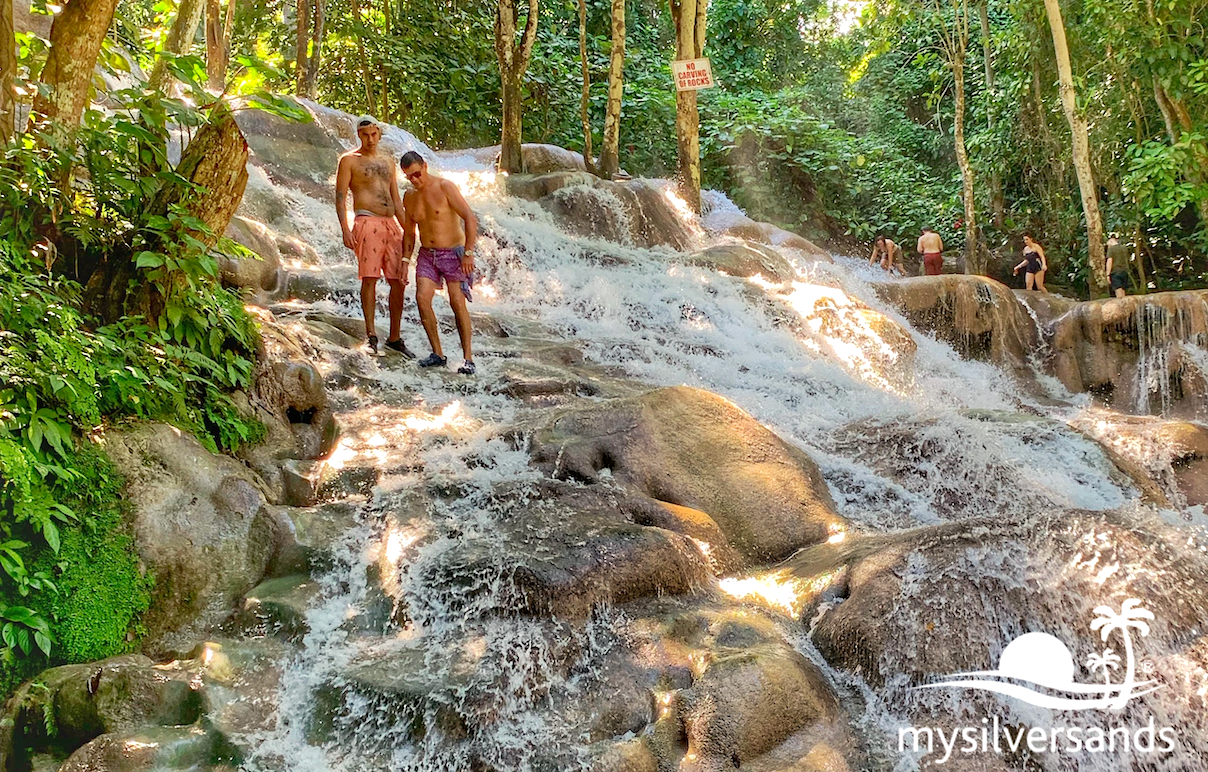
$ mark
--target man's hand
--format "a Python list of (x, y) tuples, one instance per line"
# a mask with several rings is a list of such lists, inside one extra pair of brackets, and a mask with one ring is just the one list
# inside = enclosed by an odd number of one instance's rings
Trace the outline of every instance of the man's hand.
[(461, 267), (462, 273), (468, 277), (473, 273), (475, 269), (474, 255), (471, 251), (463, 254), (461, 261)]
[(351, 250), (355, 250), (353, 239), (351, 232), (347, 230), (342, 230), (343, 243), (345, 247)]

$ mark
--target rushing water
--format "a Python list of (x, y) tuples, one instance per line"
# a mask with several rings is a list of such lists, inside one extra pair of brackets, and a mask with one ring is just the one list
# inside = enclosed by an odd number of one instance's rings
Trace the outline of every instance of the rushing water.
[[(844, 517), (868, 531), (894, 530), (986, 515), (1010, 518), (1069, 510), (1141, 510), (1137, 492), (1093, 442), (1070, 425), (1097, 421), (1106, 437), (1113, 417), (1041, 378), (1053, 397), (1040, 404), (1011, 376), (990, 364), (961, 360), (949, 346), (912, 330), (899, 313), (879, 300), (868, 283), (880, 274), (858, 259), (838, 257), (832, 266), (788, 253), (798, 277), (782, 285), (727, 276), (678, 262), (669, 249), (645, 250), (569, 236), (536, 204), (502, 195), (496, 175), (466, 156), (440, 159), (440, 170), (461, 185), (486, 228), (478, 262), (484, 273), (471, 308), (511, 322), (538, 321), (549, 338), (577, 343), (589, 360), (651, 385), (694, 385), (724, 395), (817, 461)], [(274, 729), (250, 740), (249, 770), (356, 770), (585, 769), (591, 756), (574, 716), (577, 698), (599, 688), (603, 666), (633, 633), (625, 614), (607, 609), (580, 625), (519, 615), (503, 526), (516, 506), (531, 506), (539, 475), (524, 450), (501, 435), (537, 410), (498, 393), (500, 352), (485, 345), (473, 381), (370, 358), (313, 341), (323, 353), (322, 368), (355, 372), (362, 380), (334, 395), (345, 434), (332, 463), (379, 468), (379, 483), (361, 505), (360, 524), (345, 535), (308, 616), (309, 632), (285, 666)], [(1064, 577), (1075, 569), (1061, 554), (1026, 556), (991, 548), (966, 555), (964, 571), (984, 578), (969, 602), (994, 628), (996, 598), (1024, 591), (1039, 571), (1070, 596), (1052, 610), (1050, 632), (1084, 638), (1094, 600), (1073, 595), (1085, 588)], [(909, 696), (903, 680), (875, 690), (858, 677), (828, 667), (796, 623), (785, 621), (799, 649), (823, 668), (841, 695), (876, 767), (912, 769), (920, 758), (892, 753), (893, 727), (920, 705), (968, 711), (953, 697)], [(259, 168), (252, 168), (251, 194), (284, 202), (287, 222), (321, 257), (321, 268), (341, 291), (309, 308), (358, 317), (352, 256), (342, 246), (330, 204), (275, 186)], [(376, 626), (361, 625), (376, 565), (393, 570), (407, 616)], [(742, 214), (723, 195), (708, 193), (710, 211), (701, 222), (688, 220), (703, 245)], [(936, 579), (920, 554), (912, 559), (907, 585), (921, 626)], [(1146, 567), (1122, 562), (1099, 583), (1126, 588)], [(423, 355), (422, 338), (410, 293), (404, 320), (406, 339)], [(1158, 468), (1168, 450), (1158, 444), (1120, 449)], [(427, 149), (399, 129), (386, 132), (391, 149)], [(874, 314), (908, 331), (918, 351), (907, 351)], [(1109, 544), (1091, 539), (1081, 559), (1111, 561)], [(1050, 769), (1111, 769), (1057, 760)], [(446, 353), (455, 361), (456, 337), (445, 332)], [(1057, 543), (1076, 538), (1058, 528)], [(1000, 629), (1006, 639), (1025, 630)], [(888, 663), (909, 673), (910, 662)], [(1160, 656), (1179, 657), (1173, 645)], [(1200, 735), (1188, 747), (1204, 749)]]

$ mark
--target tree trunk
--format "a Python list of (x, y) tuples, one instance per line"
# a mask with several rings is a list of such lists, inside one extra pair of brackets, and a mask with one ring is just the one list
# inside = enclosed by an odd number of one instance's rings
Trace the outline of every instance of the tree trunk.
[(518, 80), (507, 79), (502, 83), (502, 133), (501, 152), (499, 166), (500, 170), (515, 174), (523, 171), (522, 147), (521, 138), (522, 131), (521, 112), (521, 85)]
[(60, 132), (72, 132), (79, 124), (83, 111), (88, 104), (93, 72), (103, 40), (112, 21), (118, 0), (68, 0), (62, 11), (55, 17), (50, 29), (50, 49), (42, 70), (41, 81), (47, 88), (39, 90), (33, 104), (32, 120), (43, 118), (55, 121)]
[(608, 98), (600, 156), (599, 173), (607, 179), (612, 179), (619, 170), (619, 132), (624, 84), (623, 75), (626, 30), (625, 13), (625, 0), (612, 0), (611, 25), (611, 45), (608, 90)]
[(1072, 134), (1072, 157), (1079, 184), (1084, 214), (1086, 219), (1092, 295), (1105, 292), (1108, 286), (1105, 264), (1105, 252), (1102, 223), (1098, 199), (1098, 192), (1091, 165), (1087, 122), (1077, 106), (1069, 53), (1059, 0), (1044, 0), (1053, 38), (1059, 76), (1061, 101)]
[[(202, 0), (180, 0), (174, 20), (163, 48), (163, 53), (179, 56), (186, 55), (191, 49), (204, 6)], [(148, 87), (154, 90), (162, 90), (168, 81), (167, 59), (161, 55), (156, 60), (148, 80)]]
[[(983, 51), (983, 58), (987, 96), (987, 127), (993, 133), (995, 121), (995, 105), (996, 90), (993, 63), (993, 49), (991, 41), (988, 17), (988, 0), (982, 0), (978, 5)], [(1004, 227), (1005, 217), (1005, 205), (1001, 175), (998, 164), (991, 162), (990, 181), (990, 202), (994, 226), (1000, 230)]]
[(304, 95), (308, 98), (313, 100), (317, 98), (317, 80), (321, 62), (321, 50), (325, 21), (325, 0), (311, 0), (313, 20), (313, 25), (310, 54), (307, 66), (306, 90)]
[(495, 21), (495, 41), (500, 70), (503, 113), (500, 164), (500, 170), (509, 173), (518, 173), (524, 170), (521, 150), (522, 136), (521, 102), (522, 98), (522, 82), (529, 63), (537, 32), (538, 0), (528, 0), (528, 13), (519, 45), (516, 40), (519, 11), (514, 0), (499, 0)]
[(207, 74), (209, 88), (214, 91), (221, 92), (225, 90), (226, 73), (229, 65), (231, 37), (237, 0), (228, 0), (224, 17), (220, 0), (207, 0), (206, 13)]
[[(1154, 79), (1154, 96), (1162, 114), (1171, 144), (1175, 145), (1180, 141), (1183, 134), (1192, 132), (1192, 123), (1189, 112), (1183, 101), (1169, 94), (1160, 82)], [(1208, 159), (1201, 153), (1193, 152), (1193, 163), (1183, 170), (1188, 181), (1198, 187), (1202, 186), (1205, 181), (1204, 169), (1208, 167)], [(1197, 201), (1197, 209), (1202, 227), (1208, 228), (1208, 198)]]
[(586, 171), (594, 173), (594, 165), (592, 149), (592, 135), (590, 119), (590, 75), (587, 52), (586, 27), (586, 0), (579, 0), (579, 38), (582, 82), (581, 105), (581, 118), (584, 134), (583, 157)]
[(13, 0), (0, 0), (0, 146), (6, 143), (14, 136), (17, 105), (13, 88), (17, 63), (13, 6)]
[(351, 4), (354, 20), (357, 26), (355, 37), (358, 49), (361, 71), (365, 93), (367, 112), (372, 115), (376, 114), (376, 102), (369, 62), (369, 58), (364, 43), (364, 38), (360, 29), (363, 19), (359, 0), (352, 0)]
[(980, 248), (980, 234), (977, 222), (974, 173), (968, 158), (965, 140), (965, 115), (966, 103), (964, 65), (963, 52), (952, 62), (955, 86), (955, 106), (954, 133), (955, 151), (962, 178), (962, 197), (964, 209), (965, 251), (965, 273), (985, 275), (986, 268), (984, 254)]
[(306, 0), (296, 0), (295, 55), (295, 93), (299, 96), (305, 96), (309, 87), (307, 81), (309, 71), (308, 64), (308, 48), (310, 40), (310, 3)]
[[(699, 214), (701, 210), (700, 186), (701, 182), (700, 166), (699, 117), (696, 91), (676, 91), (676, 124), (679, 167), (679, 183), (681, 195), (692, 211)], [(707, 0), (669, 0), (676, 30), (676, 60), (690, 60), (702, 57), (705, 39), (705, 21)]]

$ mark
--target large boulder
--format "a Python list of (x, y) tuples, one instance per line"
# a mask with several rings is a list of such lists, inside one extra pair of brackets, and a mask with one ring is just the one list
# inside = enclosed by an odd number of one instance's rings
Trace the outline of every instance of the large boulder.
[(235, 769), (234, 760), (234, 754), (224, 747), (221, 737), (196, 726), (146, 728), (136, 731), (102, 735), (78, 750), (60, 767), (60, 772), (224, 772)]
[(594, 178), (573, 177), (564, 173), (534, 180), (523, 188), (509, 184), (509, 188), (530, 192), (553, 187), (552, 191), (540, 198), (539, 203), (552, 214), (559, 227), (573, 234), (645, 248), (663, 246), (682, 251), (690, 248), (698, 242), (690, 217), (676, 208), (666, 189), (651, 181), (639, 179), (615, 182)]
[[(586, 167), (582, 154), (550, 144), (534, 143), (524, 143), (521, 147), (522, 172), (531, 175), (540, 175), (558, 172), (585, 172)], [(448, 151), (436, 154), (439, 157), (469, 156), (478, 163), (492, 165), (498, 163), (501, 150), (500, 144), (487, 147), (461, 151)]]
[(224, 286), (249, 290), (255, 299), (261, 302), (267, 297), (284, 289), (286, 276), (281, 267), (281, 254), (276, 235), (266, 225), (237, 215), (229, 222), (225, 235), (255, 253), (256, 257), (222, 256), (219, 260), (220, 277)]
[(283, 521), (266, 502), (262, 479), (236, 459), (210, 453), (193, 437), (165, 424), (144, 424), (133, 428), (107, 432), (105, 439), (107, 453), (125, 480), (136, 550), (155, 578), (152, 606), (143, 618), (151, 648), (194, 636), (220, 623), (248, 590), (262, 580), (283, 536)]
[[(917, 689), (955, 674), (994, 669), (1008, 644), (1025, 633), (1048, 633), (1067, 646), (1076, 668), (1107, 646), (1121, 653), (1121, 630), (1110, 631), (1106, 639), (1091, 625), (1103, 606), (1119, 611), (1126, 600), (1135, 598), (1154, 615), (1146, 634), (1133, 637), (1143, 675), (1164, 684), (1160, 691), (1135, 698), (1123, 714), (1137, 719), (1139, 728), (1150, 715), (1159, 715), (1183, 737), (1198, 737), (1198, 711), (1184, 706), (1198, 705), (1202, 674), (1208, 672), (1208, 581), (1208, 562), (1198, 549), (1187, 549), (1187, 534), (1131, 507), (1128, 511), (1101, 513), (1065, 511), (1012, 519), (994, 517), (884, 535), (849, 538), (842, 543), (817, 546), (790, 561), (805, 577), (846, 570), (846, 598), (820, 615), (813, 628), (813, 643), (832, 666), (860, 675), (907, 724), (944, 727), (979, 725), (982, 718), (997, 716), (1004, 725), (1033, 725), (1038, 714), (1027, 706), (980, 690)], [(1082, 671), (1074, 679), (1083, 683), (1102, 682), (1102, 676)], [(897, 741), (891, 728), (886, 741)]]
[(722, 235), (765, 244), (781, 249), (795, 250), (805, 258), (813, 261), (834, 262), (830, 254), (806, 238), (769, 223), (756, 221), (745, 217), (722, 230)]
[(993, 280), (973, 275), (945, 275), (909, 278), (875, 284), (875, 290), (881, 298), (897, 307), (916, 328), (933, 333), (937, 339), (950, 343), (962, 356), (989, 361), (1014, 368), (1025, 368), (1029, 357), (1040, 346), (1040, 332), (1026, 308), (1007, 287)]
[(533, 438), (535, 459), (554, 476), (596, 482), (608, 475), (653, 499), (706, 512), (747, 564), (764, 563), (786, 557), (799, 547), (815, 544), (846, 528), (845, 521), (835, 513), (832, 498), (816, 465), (799, 449), (785, 442), (726, 399), (702, 390), (678, 386), (562, 413)]
[(796, 273), (786, 259), (774, 249), (755, 242), (743, 242), (718, 244), (690, 254), (685, 259), (685, 263), (707, 268), (741, 278), (748, 278), (758, 275), (769, 281), (781, 283), (796, 278)]
[(1190, 291), (1131, 296), (1079, 303), (1053, 323), (1053, 369), (1065, 387), (1075, 392), (1090, 392), (1110, 406), (1124, 412), (1195, 418), (1208, 406), (1208, 375), (1204, 372), (1198, 353), (1208, 341), (1208, 292)]

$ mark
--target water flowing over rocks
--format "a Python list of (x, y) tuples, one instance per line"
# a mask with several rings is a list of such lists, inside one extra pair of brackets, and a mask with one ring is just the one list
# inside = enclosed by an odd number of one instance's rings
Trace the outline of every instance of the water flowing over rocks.
[[(748, 218), (710, 191), (705, 218), (687, 216), (664, 181), (599, 181), (567, 150), (525, 145), (529, 174), (498, 178), (489, 168), (497, 149), (434, 154), (405, 132), (385, 126), (388, 153), (418, 148), (466, 191), (482, 222), (474, 311), (476, 378), (364, 351), (353, 258), (342, 246), (330, 206), (335, 157), (354, 142), (351, 116), (307, 102), (315, 122), (297, 125), (245, 110), (238, 117), (252, 150), (251, 183), (228, 233), (266, 259), (224, 264), (224, 280), (254, 303), (264, 339), (253, 390), (236, 398), (268, 430), (264, 443), (221, 457), (166, 425), (107, 432), (105, 446), (128, 481), (132, 534), (157, 586), (143, 653), (47, 670), (12, 696), (0, 726), (4, 770), (270, 772), (590, 770), (594, 772), (856, 772), (930, 768), (1067, 772), (1070, 759), (1028, 754), (939, 757), (897, 750), (897, 730), (912, 723), (949, 729), (993, 717), (1016, 728), (1049, 725), (1055, 718), (984, 693), (915, 689), (954, 672), (992, 668), (1013, 637), (1034, 630), (1058, 636), (1080, 664), (1107, 644), (1089, 626), (1097, 607), (1139, 598), (1156, 614), (1148, 635), (1131, 639), (1164, 686), (1107, 718), (1142, 724), (1152, 715), (1180, 731), (1179, 756), (1089, 761), (1080, 771), (1202, 769), (1208, 757), (1202, 690), (1208, 679), (1208, 587), (1202, 533), (1208, 434), (1192, 408), (1205, 392), (1192, 368), (1204, 347), (1200, 293), (1083, 303), (1012, 291), (988, 279), (955, 275), (887, 281), (862, 260), (830, 256), (803, 238)], [(1187, 420), (1120, 414), (1135, 409), (1134, 373), (1161, 373), (1180, 389), (1153, 390), (1145, 412), (1185, 412)], [(409, 296), (403, 336), (414, 349), (422, 339)], [(455, 354), (452, 319), (437, 302), (447, 354)]]

